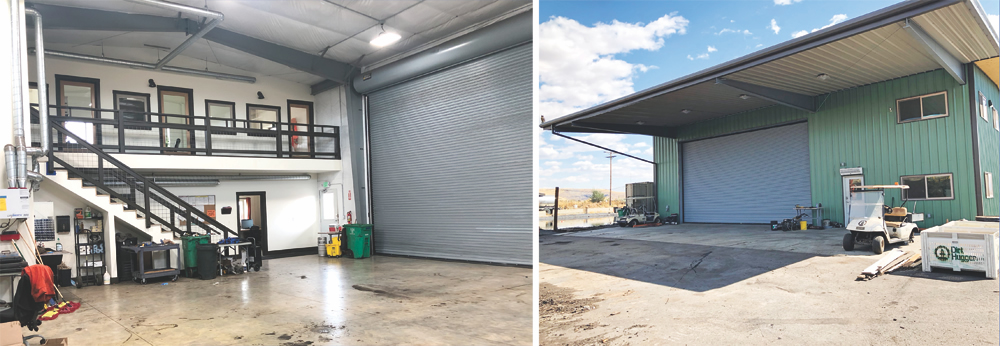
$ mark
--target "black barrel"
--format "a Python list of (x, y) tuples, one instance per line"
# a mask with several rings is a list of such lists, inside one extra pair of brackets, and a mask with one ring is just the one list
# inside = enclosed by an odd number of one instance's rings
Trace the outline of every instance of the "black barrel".
[(198, 267), (197, 265), (199, 276), (204, 280), (210, 280), (215, 278), (218, 272), (219, 257), (218, 252), (218, 248), (216, 244), (200, 244), (196, 246), (198, 259)]

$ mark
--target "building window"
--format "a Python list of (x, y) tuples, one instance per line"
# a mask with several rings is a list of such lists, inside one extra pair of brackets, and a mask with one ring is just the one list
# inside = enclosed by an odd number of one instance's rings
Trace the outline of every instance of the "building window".
[(986, 198), (994, 198), (994, 190), (993, 186), (992, 173), (990, 172), (985, 172), (984, 175), (985, 187), (986, 191), (985, 196), (986, 194)]
[(987, 101), (988, 103), (986, 96), (981, 92), (979, 92), (979, 113), (980, 115), (983, 119), (988, 121), (987, 108)]
[[(118, 115), (125, 121), (146, 122), (150, 121), (148, 115), (151, 111), (150, 104), (150, 94), (146, 93), (135, 93), (115, 90), (113, 91), (114, 105), (114, 109), (119, 111)], [(126, 125), (126, 129), (151, 130), (153, 127), (145, 126)]]
[[(247, 128), (254, 129), (273, 130), (277, 130), (277, 123), (280, 122), (281, 116), (281, 107), (263, 105), (247, 104)], [(250, 136), (267, 136), (267, 134), (257, 134), (251, 133)]]
[[(63, 107), (58, 113), (59, 116), (83, 118), (100, 118), (101, 114), (93, 109), (100, 109), (100, 83), (99, 79), (61, 75), (55, 75), (56, 93), (56, 104)], [(88, 142), (101, 144), (94, 139), (100, 138), (100, 128), (92, 123), (80, 122), (64, 122), (63, 126), (69, 131)], [(71, 138), (59, 138), (60, 142), (75, 143), (76, 141)]]
[(897, 100), (897, 114), (899, 123), (929, 119), (948, 116), (947, 92), (936, 93)]
[[(231, 102), (214, 100), (206, 100), (205, 105), (206, 109), (205, 113), (208, 118), (210, 118), (210, 126), (215, 127), (235, 127), (235, 103)], [(217, 134), (228, 134), (235, 135), (235, 132), (227, 131), (222, 131), (212, 130), (212, 133)]]
[(907, 176), (901, 176), (902, 185), (908, 185), (907, 195), (907, 199), (912, 200), (941, 200), (954, 199), (953, 192), (953, 181), (951, 172), (944, 174), (917, 175)]
[(995, 130), (1000, 131), (1000, 117), (998, 117), (998, 113), (997, 109), (993, 106), (990, 107), (993, 118), (993, 126)]
[[(189, 129), (178, 127), (170, 127), (174, 125), (192, 125), (191, 118), (194, 112), (193, 97), (193, 90), (191, 89), (163, 86), (157, 86), (158, 96), (159, 118), (159, 122), (165, 124), (161, 126), (161, 141), (166, 148), (189, 149), (195, 147), (194, 133)], [(165, 153), (174, 154), (191, 154), (191, 151), (179, 150), (175, 151), (165, 151)]]

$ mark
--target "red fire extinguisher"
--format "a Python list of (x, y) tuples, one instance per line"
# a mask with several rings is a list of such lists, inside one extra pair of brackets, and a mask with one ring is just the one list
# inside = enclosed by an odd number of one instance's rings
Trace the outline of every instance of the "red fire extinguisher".
[(348, 211), (346, 215), (348, 224), (352, 224), (352, 215), (350, 211)]

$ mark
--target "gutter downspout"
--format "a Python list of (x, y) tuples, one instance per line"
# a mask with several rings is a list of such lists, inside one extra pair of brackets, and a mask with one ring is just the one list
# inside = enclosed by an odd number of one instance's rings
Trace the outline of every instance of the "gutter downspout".
[(224, 15), (219, 12), (203, 9), (157, 0), (126, 0), (135, 3), (148, 5), (165, 9), (213, 19), (210, 22), (169, 53), (169, 54), (156, 63), (155, 69), (162, 69), (166, 63), (170, 61), (215, 27), (224, 20)]

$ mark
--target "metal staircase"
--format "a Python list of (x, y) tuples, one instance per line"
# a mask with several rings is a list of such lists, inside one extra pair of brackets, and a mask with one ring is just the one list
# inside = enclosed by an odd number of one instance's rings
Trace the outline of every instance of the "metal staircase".
[[(161, 239), (160, 232), (169, 232), (175, 240), (186, 235), (211, 235), (212, 241), (227, 237), (236, 237), (237, 233), (156, 183), (135, 171), (110, 155), (63, 126), (63, 122), (72, 121), (72, 118), (54, 116), (50, 117), (49, 126), (53, 138), (52, 149), (48, 154), (48, 171), (46, 177), (81, 195), (78, 189), (95, 189), (91, 197), (84, 193), (80, 196), (92, 202), (99, 201), (106, 195), (108, 204), (121, 204), (122, 212), (127, 214), (134, 213), (136, 218), (143, 220), (138, 226), (126, 218), (118, 217), (151, 235), (154, 240)], [(80, 180), (79, 188), (69, 181)], [(112, 208), (112, 212), (118, 214), (116, 208)]]

